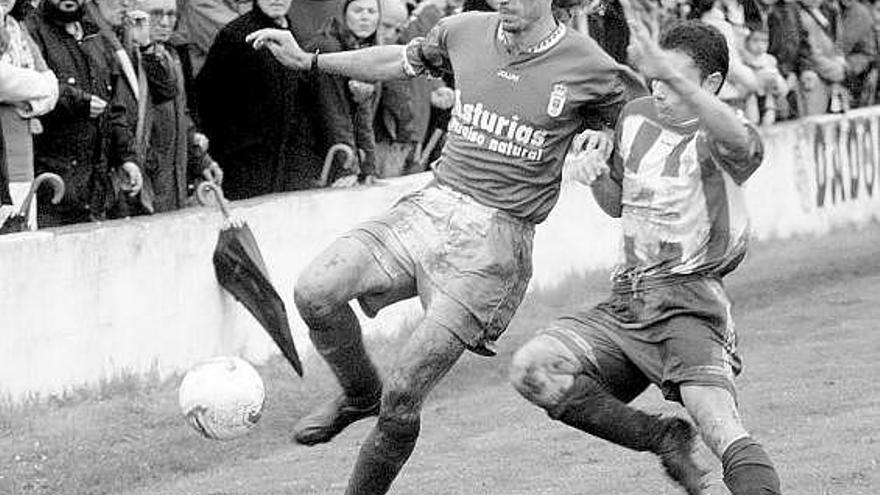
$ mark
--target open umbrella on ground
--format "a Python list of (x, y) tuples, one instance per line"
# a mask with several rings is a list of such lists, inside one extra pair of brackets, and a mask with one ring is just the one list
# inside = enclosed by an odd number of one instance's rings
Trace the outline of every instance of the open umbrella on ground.
[(62, 178), (55, 173), (43, 173), (36, 177), (32, 183), (29, 191), (22, 203), (18, 212), (11, 215), (0, 226), (0, 234), (4, 234), (20, 232), (28, 230), (29, 217), (31, 206), (34, 196), (41, 185), (46, 182), (53, 188), (54, 194), (51, 200), (53, 204), (58, 204), (64, 196), (65, 186)]
[(224, 225), (220, 232), (213, 256), (213, 262), (216, 276), (220, 285), (242, 303), (264, 328), (299, 375), (303, 375), (302, 365), (294, 344), (284, 303), (270, 282), (267, 269), (253, 234), (246, 223), (230, 215), (222, 189), (213, 182), (205, 181), (197, 189), (197, 197), (202, 204), (208, 204), (207, 194), (212, 193), (224, 217)]

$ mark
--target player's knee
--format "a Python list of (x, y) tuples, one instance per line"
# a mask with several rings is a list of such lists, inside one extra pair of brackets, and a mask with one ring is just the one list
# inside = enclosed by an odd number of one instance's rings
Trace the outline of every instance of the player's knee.
[(391, 381), (384, 386), (380, 414), (380, 418), (392, 423), (389, 424), (407, 424), (419, 421), (421, 406), (421, 397), (418, 392), (409, 387), (403, 386), (403, 384)]
[(573, 380), (572, 374), (561, 373), (551, 370), (552, 362), (547, 355), (547, 350), (540, 340), (536, 339), (527, 344), (516, 352), (511, 361), (509, 373), (509, 379), (513, 387), (525, 398), (531, 402), (547, 410), (553, 409), (565, 395)]
[(736, 440), (748, 435), (740, 418), (733, 395), (725, 388), (706, 386), (687, 386), (681, 388), (683, 403), (696, 424), (704, 441), (710, 449), (718, 455), (722, 454), (727, 447)]
[(314, 270), (307, 268), (298, 278), (294, 287), (294, 302), (302, 318), (307, 321), (311, 319), (322, 318), (332, 314), (340, 303), (335, 296), (331, 286)]

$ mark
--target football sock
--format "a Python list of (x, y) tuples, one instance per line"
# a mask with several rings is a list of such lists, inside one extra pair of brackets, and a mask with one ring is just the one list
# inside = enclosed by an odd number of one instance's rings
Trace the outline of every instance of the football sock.
[(737, 440), (728, 447), (722, 456), (723, 478), (725, 484), (733, 495), (781, 495), (780, 481), (776, 471), (769, 457), (761, 445), (750, 437), (745, 437)]
[(381, 394), (381, 380), (364, 346), (359, 323), (352, 309), (347, 304), (328, 317), (307, 321), (310, 331), (310, 337), (317, 351), (326, 361), (337, 378), (343, 390), (347, 396), (355, 398), (365, 397), (378, 399)]
[(419, 434), (420, 426), (420, 420), (407, 421), (381, 417), (362, 446), (346, 491), (346, 495), (377, 495), (387, 493), (393, 481), (413, 451)]
[(588, 375), (578, 375), (566, 397), (552, 410), (548, 412), (551, 417), (577, 429), (624, 447), (638, 451), (658, 451), (663, 430), (660, 426), (659, 416), (650, 415), (629, 406), (606, 391), (600, 383)]

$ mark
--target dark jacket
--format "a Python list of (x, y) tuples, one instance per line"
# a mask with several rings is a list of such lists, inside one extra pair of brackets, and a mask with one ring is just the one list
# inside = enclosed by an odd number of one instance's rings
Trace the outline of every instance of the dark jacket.
[(184, 208), (188, 195), (188, 186), (195, 181), (210, 163), (210, 157), (194, 144), (195, 127), (187, 112), (187, 102), (182, 64), (175, 50), (169, 45), (158, 44), (148, 53), (143, 54), (142, 61), (149, 87), (149, 99), (146, 107), (143, 138), (146, 144), (144, 165), (145, 187), (150, 186), (153, 199), (153, 206), (156, 213)]
[(311, 126), (299, 98), (304, 76), (284, 66), (266, 49), (256, 51), (245, 40), (245, 35), (262, 28), (278, 26), (257, 8), (232, 21), (220, 31), (197, 78), (198, 104), (201, 127), (211, 141), (211, 154), (224, 170), (224, 191), (229, 199), (241, 199), (269, 193), (312, 187), (320, 176), (321, 160), (312, 153)]
[[(59, 83), (59, 98), (55, 109), (41, 119), (45, 131), (35, 137), (34, 148), (35, 173), (52, 172), (59, 174), (65, 181), (65, 195), (60, 205), (55, 206), (46, 201), (40, 203), (40, 209), (71, 210), (88, 210), (91, 218), (103, 218), (111, 196), (109, 164), (120, 164), (127, 161), (136, 162), (132, 133), (126, 118), (126, 106), (120, 99), (125, 82), (109, 41), (99, 33), (98, 27), (86, 19), (82, 21), (84, 38), (79, 42), (61, 26), (46, 18), (42, 8), (27, 20), (27, 27), (50, 69), (55, 72)], [(97, 96), (108, 103), (107, 108), (98, 118), (89, 118), (91, 95)]]
[[(373, 128), (373, 119), (376, 103), (380, 90), (378, 86), (369, 100), (361, 103), (356, 103), (349, 88), (349, 78), (324, 72), (319, 72), (311, 76), (311, 91), (314, 97), (314, 115), (317, 125), (316, 134), (319, 135), (317, 153), (322, 156), (336, 143), (344, 143), (361, 152), (364, 158), (359, 162), (361, 174), (374, 174), (375, 166), (375, 138)], [(359, 42), (338, 18), (333, 18), (323, 32), (314, 41), (308, 51), (318, 50), (322, 53), (328, 53), (351, 50), (375, 44), (374, 40), (368, 40), (364, 43)], [(330, 181), (347, 174), (342, 168), (342, 162), (337, 159), (330, 175)]]

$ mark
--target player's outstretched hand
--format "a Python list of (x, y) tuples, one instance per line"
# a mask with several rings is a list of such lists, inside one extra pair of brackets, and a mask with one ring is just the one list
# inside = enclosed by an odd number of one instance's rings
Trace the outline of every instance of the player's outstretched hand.
[(569, 153), (566, 157), (563, 176), (568, 181), (574, 181), (589, 186), (599, 177), (609, 171), (608, 161), (613, 150), (613, 140), (609, 132), (602, 131), (587, 130), (575, 136)]
[(270, 28), (264, 28), (251, 33), (246, 38), (246, 42), (251, 43), (255, 49), (267, 48), (283, 65), (300, 70), (304, 70), (309, 68), (314, 55), (303, 50), (297, 42), (290, 31), (286, 30)]
[(674, 74), (674, 69), (668, 58), (655, 40), (651, 37), (650, 33), (645, 25), (635, 12), (630, 0), (620, 0), (630, 31), (630, 41), (627, 51), (628, 59), (647, 80), (654, 79), (666, 80)]

